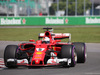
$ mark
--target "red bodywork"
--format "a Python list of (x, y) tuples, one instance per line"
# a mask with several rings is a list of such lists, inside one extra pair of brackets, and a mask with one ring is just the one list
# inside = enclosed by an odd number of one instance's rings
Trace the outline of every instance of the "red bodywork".
[[(48, 31), (44, 32), (46, 33), (42, 33), (42, 35), (39, 35), (39, 38), (49, 37), (50, 39), (50, 43), (41, 42), (43, 41), (41, 40), (37, 40), (36, 42), (33, 40), (29, 40), (31, 41), (27, 43), (23, 43), (19, 44), (19, 46), (20, 50), (25, 51), (26, 51), (28, 57), (30, 57), (30, 58), (29, 62), (31, 62), (26, 65), (33, 66), (37, 66), (42, 65), (42, 66), (46, 65), (50, 65), (45, 62), (46, 56), (47, 53), (45, 53), (51, 50), (53, 50), (55, 55), (57, 56), (58, 53), (55, 51), (59, 51), (57, 52), (61, 51), (61, 46), (65, 44), (69, 44), (67, 43), (62, 43), (60, 42), (62, 41), (57, 39), (69, 38), (70, 36), (69, 35), (67, 36), (66, 34), (58, 33), (52, 33)], [(33, 53), (29, 52), (28, 51), (28, 50), (35, 51)], [(52, 58), (53, 60), (53, 57)]]

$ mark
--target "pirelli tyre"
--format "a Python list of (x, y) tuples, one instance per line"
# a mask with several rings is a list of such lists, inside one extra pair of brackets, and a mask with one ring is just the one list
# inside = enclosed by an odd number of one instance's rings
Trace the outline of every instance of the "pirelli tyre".
[(70, 65), (63, 65), (64, 67), (68, 66), (73, 67), (76, 65), (77, 59), (77, 55), (75, 49), (76, 48), (72, 45), (63, 45), (61, 51), (61, 58), (64, 58), (71, 59), (71, 61)]
[(75, 49), (77, 53), (77, 62), (80, 63), (85, 63), (87, 55), (86, 51), (86, 47), (85, 43), (77, 42), (73, 42), (73, 44), (75, 47)]
[[(8, 45), (5, 49), (4, 54), (4, 58), (5, 66), (9, 68), (16, 68), (17, 66), (16, 53), (16, 52), (18, 48), (18, 46), (16, 45)], [(7, 60), (9, 59), (13, 59), (15, 61), (12, 62), (8, 62)]]

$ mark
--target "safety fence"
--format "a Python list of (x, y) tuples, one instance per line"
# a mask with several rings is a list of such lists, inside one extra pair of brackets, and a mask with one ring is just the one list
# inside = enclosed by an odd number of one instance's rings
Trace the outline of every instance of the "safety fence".
[(39, 16), (39, 15), (41, 12), (43, 16), (94, 16), (92, 15), (96, 16), (99, 15), (100, 17), (100, 0), (0, 0), (0, 16)]

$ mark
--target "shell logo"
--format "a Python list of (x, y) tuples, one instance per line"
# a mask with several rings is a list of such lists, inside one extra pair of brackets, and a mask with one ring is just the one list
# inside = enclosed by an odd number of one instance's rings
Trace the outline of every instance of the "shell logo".
[(43, 54), (43, 52), (36, 52), (36, 54)]

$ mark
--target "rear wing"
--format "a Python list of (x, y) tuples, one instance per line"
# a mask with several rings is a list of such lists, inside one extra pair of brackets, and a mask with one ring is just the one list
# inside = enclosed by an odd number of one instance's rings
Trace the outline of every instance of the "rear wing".
[[(62, 39), (69, 38), (69, 41), (67, 42), (71, 42), (71, 34), (69, 33), (51, 33), (52, 39), (53, 37), (56, 41), (58, 39)], [(43, 38), (45, 35), (45, 33), (40, 33), (39, 36), (39, 38)]]

